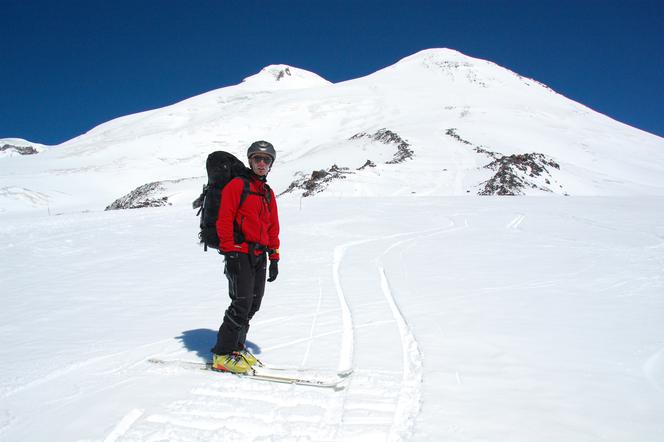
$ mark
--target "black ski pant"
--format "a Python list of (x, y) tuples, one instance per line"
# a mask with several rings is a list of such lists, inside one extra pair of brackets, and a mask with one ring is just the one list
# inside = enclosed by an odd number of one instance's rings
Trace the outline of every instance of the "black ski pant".
[(239, 274), (229, 274), (226, 267), (224, 272), (229, 282), (229, 292), (231, 303), (224, 315), (223, 321), (219, 330), (215, 347), (210, 350), (214, 353), (221, 355), (243, 350), (245, 343), (250, 321), (259, 309), (264, 293), (266, 278), (266, 268), (267, 258), (265, 253), (252, 257), (247, 254), (239, 253), (240, 269)]

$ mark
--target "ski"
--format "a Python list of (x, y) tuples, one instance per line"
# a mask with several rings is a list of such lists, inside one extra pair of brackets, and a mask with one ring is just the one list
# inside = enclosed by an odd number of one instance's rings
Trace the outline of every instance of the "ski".
[[(167, 360), (152, 358), (147, 361), (154, 364), (174, 366), (184, 368), (195, 369), (233, 375), (240, 377), (256, 380), (280, 383), (324, 388), (341, 389), (345, 387), (345, 381), (352, 371), (336, 372), (331, 373), (313, 369), (289, 369), (285, 367), (274, 368), (269, 368), (264, 365), (254, 368), (252, 372), (244, 374), (239, 374), (221, 371), (213, 369), (211, 362), (182, 361), (183, 360)], [(288, 373), (290, 370), (292, 374)]]
[(285, 372), (308, 373), (321, 374), (325, 373), (331, 376), (336, 376), (340, 378), (345, 378), (349, 376), (353, 373), (353, 368), (349, 369), (340, 371), (295, 367), (283, 366), (267, 364), (258, 359), (257, 366), (262, 369), (271, 370), (269, 371)]

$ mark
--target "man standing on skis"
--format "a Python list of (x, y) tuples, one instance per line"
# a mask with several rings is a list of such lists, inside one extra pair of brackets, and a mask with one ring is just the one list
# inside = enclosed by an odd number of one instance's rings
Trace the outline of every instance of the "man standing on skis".
[[(245, 347), (245, 343), (250, 320), (259, 309), (264, 292), (267, 272), (269, 282), (275, 281), (278, 274), (279, 248), (279, 221), (275, 195), (266, 183), (266, 178), (276, 158), (276, 152), (271, 143), (264, 141), (256, 141), (248, 148), (247, 155), (251, 172), (249, 179), (240, 177), (234, 178), (222, 190), (221, 202), (216, 227), (220, 243), (219, 250), (225, 257), (225, 274), (229, 283), (230, 305), (226, 311), (218, 334), (216, 346), (212, 348), (214, 369), (239, 373), (248, 373), (257, 360)], [(270, 261), (269, 270), (267, 264), (268, 256)]]

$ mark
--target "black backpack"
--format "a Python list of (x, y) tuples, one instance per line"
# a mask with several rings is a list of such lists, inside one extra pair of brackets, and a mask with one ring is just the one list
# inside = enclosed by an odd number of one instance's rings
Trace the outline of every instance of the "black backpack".
[(208, 183), (204, 186), (201, 194), (192, 204), (194, 209), (201, 208), (196, 215), (200, 215), (200, 229), (199, 238), (206, 252), (208, 247), (218, 249), (219, 243), (216, 226), (221, 199), (221, 192), (224, 186), (237, 176), (243, 178), (244, 184), (244, 190), (241, 196), (240, 206), (249, 195), (249, 170), (244, 163), (233, 155), (223, 151), (217, 151), (210, 154), (206, 161)]

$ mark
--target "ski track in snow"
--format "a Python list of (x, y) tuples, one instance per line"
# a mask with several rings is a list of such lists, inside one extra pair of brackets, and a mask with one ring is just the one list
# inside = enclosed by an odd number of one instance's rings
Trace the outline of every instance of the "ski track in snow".
[(115, 428), (104, 440), (104, 442), (113, 442), (117, 441), (119, 437), (126, 433), (133, 423), (137, 421), (143, 414), (143, 411), (138, 409), (134, 409), (127, 414), (118, 424)]
[(660, 391), (664, 392), (664, 346), (652, 354), (645, 362), (643, 366), (643, 370), (646, 378), (650, 383), (652, 385)]
[(306, 350), (305, 351), (300, 366), (304, 368), (306, 365), (311, 349), (314, 339), (317, 322), (320, 315), (323, 296), (323, 290), (319, 279), (319, 294), (315, 314), (313, 315), (312, 322), (310, 330), (309, 339)]
[(522, 214), (518, 214), (505, 228), (517, 230), (526, 217), (526, 216)]
[(354, 246), (365, 243), (371, 240), (360, 240), (338, 246), (334, 249), (333, 266), (333, 278), (342, 314), (342, 342), (338, 367), (339, 372), (352, 368), (353, 364), (354, 343), (352, 314), (351, 314), (347, 299), (341, 284), (341, 278), (340, 267), (347, 249)]
[[(342, 419), (335, 435), (336, 440), (348, 440), (372, 436), (380, 440), (396, 441), (405, 439), (412, 434), (416, 417), (420, 409), (422, 376), (422, 354), (416, 339), (400, 309), (390, 284), (384, 262), (386, 257), (405, 244), (433, 236), (455, 231), (468, 227), (467, 219), (460, 226), (453, 218), (450, 226), (422, 231), (403, 233), (342, 244), (334, 250), (334, 279), (340, 301), (343, 305), (359, 307), (352, 302), (358, 300), (365, 301), (362, 293), (355, 297), (347, 296), (343, 286), (341, 272), (342, 265), (351, 248), (372, 243), (381, 244), (389, 240), (393, 241), (379, 256), (378, 260), (368, 261), (372, 263), (373, 268), (354, 267), (351, 273), (374, 273), (377, 277), (380, 294), (389, 308), (390, 316), (372, 320), (369, 326), (377, 327), (396, 327), (400, 343), (399, 347), (389, 346), (384, 347), (400, 350), (400, 356), (392, 350), (379, 357), (385, 366), (381, 369), (367, 369), (357, 366), (348, 387), (343, 393)], [(352, 308), (348, 308), (344, 324), (343, 350), (362, 351), (356, 341), (361, 340), (356, 336), (366, 326), (354, 323)], [(339, 367), (354, 360), (353, 354), (341, 353)], [(401, 358), (401, 372), (391, 366), (397, 357)], [(386, 398), (385, 391), (394, 392)]]

